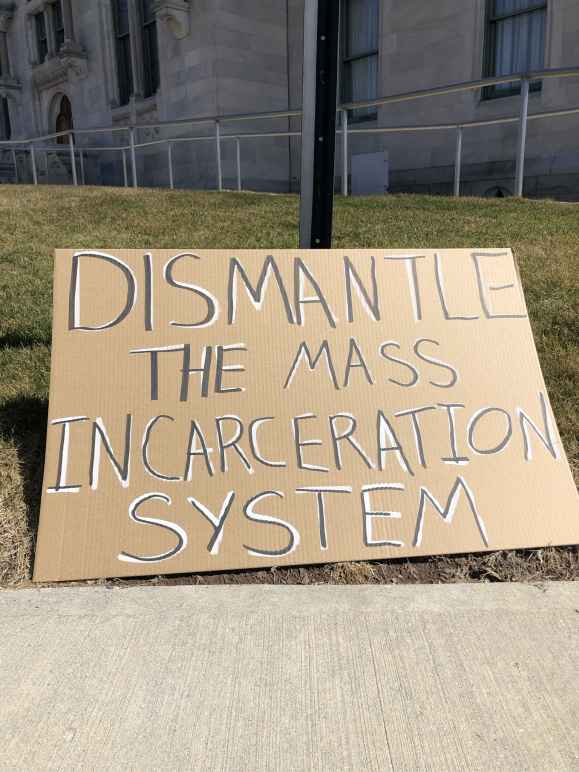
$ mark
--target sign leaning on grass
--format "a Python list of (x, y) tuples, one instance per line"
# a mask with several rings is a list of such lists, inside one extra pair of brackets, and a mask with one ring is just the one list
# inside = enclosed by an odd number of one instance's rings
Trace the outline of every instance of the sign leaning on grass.
[(511, 250), (422, 250), (399, 252), (377, 249), (338, 251), (61, 251), (56, 253), (52, 368), (47, 448), (35, 574), (38, 581), (201, 571), (492, 550), (579, 542), (577, 495), (552, 414), (535, 349)]

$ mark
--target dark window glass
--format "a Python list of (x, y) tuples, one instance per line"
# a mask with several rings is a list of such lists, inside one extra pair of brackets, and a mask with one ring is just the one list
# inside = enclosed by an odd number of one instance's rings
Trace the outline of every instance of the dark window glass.
[(152, 0), (141, 0), (141, 8), (143, 31), (143, 50), (144, 72), (144, 96), (149, 97), (157, 92), (159, 85), (159, 67), (158, 44), (156, 18), (153, 9), (153, 4)]
[[(379, 17), (379, 0), (344, 0), (343, 11), (343, 34), (342, 43), (344, 53), (342, 71), (342, 99), (346, 102), (369, 100), (377, 98), (378, 66)], [(352, 111), (352, 120), (362, 120), (375, 117), (376, 113), (375, 107)]]
[(129, 27), (128, 0), (113, 0), (113, 9), (115, 28), (116, 58), (119, 96), (119, 101), (121, 105), (127, 104), (133, 92), (133, 79), (131, 59), (131, 45)]
[(34, 16), (35, 24), (38, 60), (40, 63), (44, 62), (48, 54), (48, 43), (45, 19), (44, 13), (39, 13)]
[[(70, 101), (66, 95), (64, 95), (61, 100), (59, 114), (57, 115), (55, 129), (57, 133), (73, 130), (72, 107)], [(69, 135), (58, 136), (56, 140), (58, 144), (69, 144)]]
[[(547, 3), (543, 0), (489, 0), (485, 71), (485, 75), (489, 77), (540, 70), (544, 68), (545, 35)], [(488, 97), (504, 96), (520, 93), (520, 84), (508, 83), (490, 87), (484, 90), (483, 96)], [(538, 90), (542, 87), (540, 81), (531, 82), (531, 90)]]
[(5, 98), (0, 99), (0, 140), (11, 140), (11, 127), (9, 110), (8, 99), (4, 97)]
[(54, 30), (56, 46), (56, 50), (59, 51), (64, 44), (64, 26), (62, 10), (61, 0), (58, 0), (53, 7)]

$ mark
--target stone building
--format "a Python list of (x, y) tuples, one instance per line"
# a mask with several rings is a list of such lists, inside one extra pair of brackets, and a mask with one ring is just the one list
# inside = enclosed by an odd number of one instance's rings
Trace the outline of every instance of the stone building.
[[(217, 174), (213, 123), (168, 127), (157, 124), (202, 116), (300, 109), (304, 0), (0, 0), (0, 139), (27, 139), (75, 128), (75, 147), (83, 150), (83, 174), (88, 184), (123, 184), (123, 154), (114, 148), (128, 143), (126, 125), (138, 125), (137, 143), (197, 136), (198, 142), (176, 141), (172, 148), (175, 186), (214, 188)], [(355, 101), (478, 79), (490, 75), (579, 65), (579, 1), (570, 0), (342, 0), (341, 93), (344, 101)], [(354, 134), (351, 138), (351, 173), (353, 188), (451, 193), (456, 132), (452, 129), (425, 133)], [(351, 129), (480, 121), (518, 115), (520, 99), (516, 86), (499, 87), (354, 111), (348, 115)], [(529, 122), (525, 194), (572, 199), (579, 197), (579, 116), (575, 115)], [(464, 129), (462, 192), (491, 195), (512, 193), (517, 131), (516, 123)], [(299, 189), (299, 138), (244, 138), (240, 143), (243, 182), (245, 188), (283, 191)], [(579, 106), (579, 77), (531, 83), (530, 113), (545, 112)], [(35, 144), (39, 181), (70, 181), (71, 167), (65, 138), (40, 140)], [(155, 144), (137, 150), (137, 171), (140, 185), (168, 185), (167, 145)], [(284, 119), (223, 124), (223, 133), (297, 130), (300, 122)], [(224, 138), (222, 143), (224, 183), (235, 187), (236, 142)], [(19, 180), (30, 180), (30, 153), (19, 147), (15, 152)], [(11, 180), (9, 150), (2, 151), (4, 180)], [(81, 130), (104, 127), (110, 131), (89, 135)]]

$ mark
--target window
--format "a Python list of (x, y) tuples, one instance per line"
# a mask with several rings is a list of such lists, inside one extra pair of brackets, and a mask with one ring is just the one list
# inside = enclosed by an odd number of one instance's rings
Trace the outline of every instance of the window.
[(44, 62), (48, 54), (48, 42), (45, 17), (43, 12), (35, 14), (34, 18), (36, 37), (38, 61), (40, 63)]
[(61, 50), (62, 46), (64, 45), (65, 35), (63, 17), (61, 0), (58, 0), (53, 6), (53, 13), (54, 33), (56, 49), (57, 52)]
[(149, 97), (157, 92), (159, 85), (159, 70), (158, 43), (156, 21), (155, 15), (153, 9), (153, 0), (141, 0), (141, 14), (143, 33), (144, 83), (144, 96)]
[[(377, 95), (379, 26), (379, 0), (344, 0), (342, 8), (343, 27), (342, 44), (343, 48), (342, 83), (342, 101), (347, 102), (376, 99)], [(352, 120), (364, 120), (376, 117), (376, 108), (367, 108), (353, 111)]]
[[(66, 95), (64, 95), (61, 100), (58, 114), (56, 118), (55, 127), (55, 131), (58, 133), (72, 130), (73, 126), (72, 107), (70, 101)], [(58, 136), (56, 140), (57, 144), (69, 144), (69, 135)]]
[[(488, 22), (486, 48), (485, 75), (490, 77), (543, 69), (544, 61), (546, 14), (547, 5), (546, 0), (488, 0)], [(482, 95), (486, 98), (516, 94), (520, 93), (520, 83), (508, 83), (486, 88)], [(541, 81), (535, 81), (530, 84), (531, 90), (541, 90)]]
[(113, 0), (113, 7), (115, 30), (117, 74), (118, 79), (119, 101), (121, 105), (128, 103), (133, 92), (133, 77), (131, 61), (131, 46), (129, 26), (129, 11), (128, 4), (129, 0)]
[(0, 140), (6, 141), (11, 139), (11, 127), (9, 111), (8, 100), (6, 97), (0, 98)]

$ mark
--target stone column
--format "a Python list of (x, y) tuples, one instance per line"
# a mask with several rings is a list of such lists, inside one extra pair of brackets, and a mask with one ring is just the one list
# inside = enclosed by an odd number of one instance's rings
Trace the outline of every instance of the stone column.
[(142, 99), (144, 95), (144, 71), (141, 18), (137, 0), (129, 0), (129, 23), (132, 67), (133, 73), (133, 81), (134, 97), (138, 99)]
[(62, 4), (62, 8), (64, 32), (64, 47), (69, 48), (73, 46), (74, 38), (74, 32), (72, 8), (71, 0), (61, 0)]
[(47, 3), (44, 7), (44, 15), (46, 32), (47, 38), (48, 54), (47, 58), (50, 59), (57, 55), (54, 25), (54, 11), (52, 3)]

